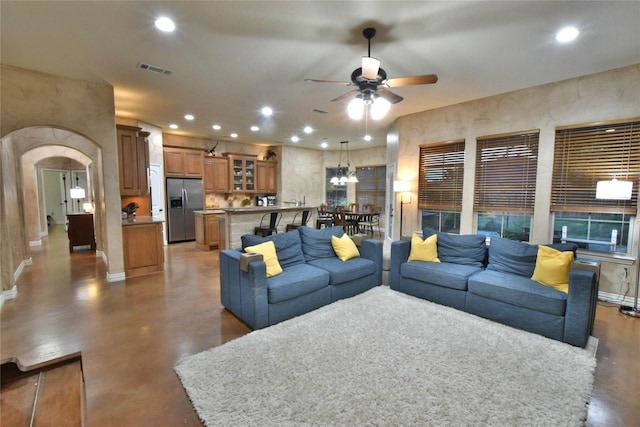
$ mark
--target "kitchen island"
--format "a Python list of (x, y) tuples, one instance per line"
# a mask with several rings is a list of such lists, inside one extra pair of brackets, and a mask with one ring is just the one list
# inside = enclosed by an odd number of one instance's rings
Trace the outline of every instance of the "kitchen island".
[[(283, 233), (286, 229), (286, 225), (292, 223), (296, 213), (306, 210), (310, 210), (310, 216), (308, 224), (313, 224), (311, 217), (317, 212), (317, 207), (309, 206), (259, 206), (255, 207), (233, 208), (220, 208), (215, 211), (223, 211), (217, 215), (219, 223), (219, 249), (236, 248), (241, 246), (241, 236), (247, 234), (254, 234), (254, 228), (260, 225), (261, 220), (264, 215), (274, 211), (282, 213), (282, 217), (278, 226), (278, 233)], [(300, 214), (296, 222), (300, 221), (301, 216)]]
[(131, 277), (163, 271), (164, 265), (164, 250), (162, 234), (163, 219), (147, 216), (140, 216), (138, 217), (131, 217), (122, 220), (123, 248), (125, 275)]

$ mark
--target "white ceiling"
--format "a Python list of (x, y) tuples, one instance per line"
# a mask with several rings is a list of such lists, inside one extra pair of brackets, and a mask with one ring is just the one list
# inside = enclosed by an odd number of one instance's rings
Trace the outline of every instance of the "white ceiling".
[[(296, 145), (317, 149), (324, 138), (332, 149), (339, 149), (339, 141), (349, 140), (352, 149), (386, 144), (386, 127), (400, 116), (528, 87), (640, 63), (640, 1), (499, 1), (495, 2), (297, 1), (104, 1), (4, 1), (0, 2), (1, 30), (1, 63), (73, 78), (108, 83), (114, 86), (116, 114), (153, 124), (168, 132), (226, 141), (231, 131), (239, 133), (238, 142), (295, 144), (288, 139), (296, 133), (303, 139)], [(406, 99), (394, 105), (385, 120), (367, 124), (374, 141), (364, 143), (365, 122), (353, 122), (346, 116), (347, 101), (329, 102), (352, 87), (305, 82), (305, 78), (347, 81), (367, 51), (367, 43), (360, 32), (369, 25), (377, 29), (370, 53), (379, 59), (389, 78), (435, 73), (440, 77), (436, 84), (392, 89)], [(554, 41), (555, 31), (566, 25), (574, 25), (582, 32), (576, 42), (562, 45)], [(178, 25), (174, 34), (159, 33), (152, 23), (160, 15), (170, 16)], [(173, 70), (169, 77), (136, 68), (141, 62)], [(270, 105), (276, 113), (267, 121), (260, 117), (259, 109), (264, 105)], [(307, 123), (317, 130), (310, 135), (301, 133)], [(182, 118), (187, 112), (196, 116), (191, 123)], [(248, 130), (253, 123), (262, 127), (258, 133)], [(171, 122), (181, 126), (176, 132), (169, 129)], [(222, 131), (213, 131), (213, 123), (222, 124)], [(315, 113), (313, 109), (327, 110), (328, 114)]]

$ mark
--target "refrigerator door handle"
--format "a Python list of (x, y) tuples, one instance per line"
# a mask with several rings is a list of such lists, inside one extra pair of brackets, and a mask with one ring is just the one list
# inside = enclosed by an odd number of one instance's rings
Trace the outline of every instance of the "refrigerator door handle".
[(183, 212), (186, 212), (188, 200), (188, 195), (186, 189), (182, 188), (183, 206), (182, 204), (183, 210)]

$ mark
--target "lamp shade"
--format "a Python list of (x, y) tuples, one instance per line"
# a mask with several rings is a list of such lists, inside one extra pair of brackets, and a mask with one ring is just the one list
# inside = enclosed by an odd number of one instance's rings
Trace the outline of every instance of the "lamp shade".
[(410, 183), (409, 181), (395, 180), (394, 183), (394, 192), (408, 192), (410, 189)]
[(73, 187), (75, 188), (70, 188), (70, 197), (73, 199), (81, 199), (85, 198), (85, 191), (83, 188), (79, 187)]
[(630, 200), (632, 196), (633, 181), (620, 181), (616, 179), (612, 180), (598, 181), (596, 188), (596, 199), (611, 200)]
[(362, 98), (356, 97), (349, 103), (347, 109), (349, 117), (354, 120), (362, 120), (364, 113), (364, 104)]
[(379, 120), (385, 116), (389, 110), (391, 104), (385, 99), (381, 97), (376, 97), (374, 101), (371, 105), (371, 120)]
[(369, 80), (375, 80), (377, 79), (380, 62), (378, 59), (368, 56), (362, 58), (362, 76)]

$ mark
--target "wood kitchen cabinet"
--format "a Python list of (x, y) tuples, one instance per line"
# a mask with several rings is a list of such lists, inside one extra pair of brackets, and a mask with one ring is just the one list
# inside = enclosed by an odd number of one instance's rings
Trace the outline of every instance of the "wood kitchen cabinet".
[(172, 147), (165, 147), (163, 150), (165, 176), (172, 177), (202, 178), (203, 174), (203, 152), (200, 150), (196, 150)]
[(250, 193), (256, 193), (256, 156), (242, 155), (228, 153), (223, 154), (229, 159), (229, 192)]
[(204, 157), (204, 188), (205, 192), (225, 193), (229, 191), (229, 160), (224, 157)]
[(119, 170), (120, 192), (120, 196), (144, 196), (148, 194), (148, 177), (149, 159), (148, 140), (149, 132), (144, 132), (138, 127), (123, 125), (117, 125), (118, 157)]
[(269, 161), (256, 161), (256, 189), (258, 193), (277, 193), (277, 162)]
[(217, 248), (219, 245), (219, 232), (218, 217), (219, 213), (195, 213), (195, 234), (196, 248), (205, 250), (209, 250), (213, 248)]
[(162, 229), (163, 223), (161, 222), (139, 220), (140, 222), (131, 222), (123, 223), (123, 245), (125, 273), (126, 277), (132, 277), (150, 273), (163, 271), (164, 265), (164, 256), (162, 234)]

